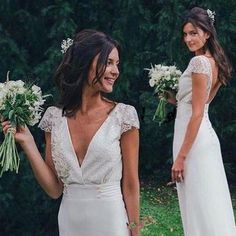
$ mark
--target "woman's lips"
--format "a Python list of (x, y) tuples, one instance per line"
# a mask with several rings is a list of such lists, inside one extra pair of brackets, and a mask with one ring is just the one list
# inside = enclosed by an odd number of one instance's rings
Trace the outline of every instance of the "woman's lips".
[(111, 78), (105, 77), (106, 82), (108, 82), (108, 84), (113, 85), (115, 81), (115, 79)]

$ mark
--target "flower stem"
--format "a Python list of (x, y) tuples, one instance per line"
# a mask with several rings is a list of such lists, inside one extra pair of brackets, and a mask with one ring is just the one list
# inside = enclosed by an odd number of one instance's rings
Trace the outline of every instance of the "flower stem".
[(11, 130), (9, 129), (5, 136), (4, 140), (0, 147), (0, 177), (2, 177), (3, 173), (9, 170), (12, 171), (16, 170), (15, 171), (17, 174), (18, 172), (20, 160), (18, 152), (16, 146), (14, 135), (14, 131), (12, 128)]
[(166, 118), (166, 106), (167, 102), (166, 98), (162, 97), (161, 99), (160, 97), (160, 100), (154, 115), (153, 117), (153, 121), (154, 120), (158, 121), (160, 127), (165, 120)]

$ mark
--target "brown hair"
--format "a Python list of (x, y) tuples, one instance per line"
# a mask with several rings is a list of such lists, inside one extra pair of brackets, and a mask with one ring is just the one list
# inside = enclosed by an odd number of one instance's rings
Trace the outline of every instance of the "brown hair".
[(217, 34), (214, 26), (214, 22), (209, 16), (206, 9), (205, 11), (204, 9), (197, 7), (193, 7), (188, 13), (185, 18), (183, 23), (182, 28), (188, 23), (191, 23), (193, 26), (198, 27), (209, 34), (210, 35), (205, 45), (204, 46), (205, 49), (208, 49), (215, 60), (216, 64), (218, 67), (218, 77), (220, 82), (225, 85), (228, 83), (231, 76), (232, 67), (231, 66), (228, 59), (225, 54), (223, 49), (220, 44), (217, 38)]
[(95, 84), (99, 82), (105, 71), (107, 63), (108, 57), (113, 48), (117, 48), (117, 49), (120, 54), (120, 47), (117, 41), (105, 34), (96, 30), (86, 29), (76, 34), (73, 40), (73, 43), (67, 50), (62, 61), (56, 71), (54, 77), (55, 81), (61, 92), (61, 96), (58, 104), (63, 110), (63, 114), (66, 116), (73, 116), (80, 107), (82, 100), (82, 92), (84, 84), (88, 82), (88, 76), (91, 65), (95, 57), (99, 54), (97, 63), (96, 68), (96, 75), (92, 83)]

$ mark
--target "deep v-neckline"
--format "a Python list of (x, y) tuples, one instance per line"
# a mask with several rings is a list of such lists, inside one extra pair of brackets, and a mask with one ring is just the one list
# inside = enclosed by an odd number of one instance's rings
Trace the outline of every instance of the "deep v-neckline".
[(111, 115), (116, 109), (119, 103), (116, 103), (115, 105), (108, 114), (104, 121), (101, 124), (92, 137), (87, 147), (87, 149), (81, 163), (80, 162), (75, 150), (75, 148), (72, 141), (72, 137), (70, 131), (68, 123), (68, 121), (67, 117), (65, 117), (66, 129), (69, 142), (70, 147), (73, 153), (74, 158), (76, 161), (80, 169), (82, 169), (86, 162), (87, 158), (87, 156), (96, 137), (99, 133), (100, 131), (105, 125), (109, 119)]

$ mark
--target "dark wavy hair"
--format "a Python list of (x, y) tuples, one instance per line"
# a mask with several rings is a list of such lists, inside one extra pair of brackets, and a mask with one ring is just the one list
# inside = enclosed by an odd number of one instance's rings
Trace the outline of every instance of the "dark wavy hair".
[(225, 85), (229, 82), (231, 75), (232, 68), (228, 59), (225, 54), (223, 49), (220, 44), (217, 38), (217, 34), (214, 26), (214, 22), (212, 20), (208, 15), (207, 10), (205, 10), (199, 7), (193, 7), (187, 14), (182, 25), (182, 30), (187, 23), (191, 23), (194, 27), (198, 27), (205, 32), (209, 33), (209, 37), (206, 42), (204, 46), (204, 50), (208, 49), (215, 60), (216, 64), (218, 67), (218, 77), (220, 82)]
[(70, 117), (71, 116), (75, 115), (76, 111), (81, 107), (82, 97), (82, 91), (84, 86), (88, 81), (88, 77), (90, 68), (93, 61), (96, 56), (99, 55), (96, 67), (96, 74), (94, 79), (92, 83), (95, 84), (99, 82), (105, 71), (109, 55), (113, 48), (117, 48), (120, 55), (120, 47), (118, 42), (102, 32), (97, 31), (89, 29), (85, 29), (76, 34), (73, 40), (73, 43), (67, 50), (62, 61), (56, 70), (54, 77), (56, 84), (59, 88), (61, 96), (59, 100), (58, 105), (63, 111), (63, 115)]

